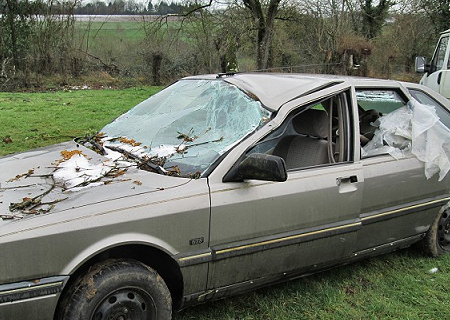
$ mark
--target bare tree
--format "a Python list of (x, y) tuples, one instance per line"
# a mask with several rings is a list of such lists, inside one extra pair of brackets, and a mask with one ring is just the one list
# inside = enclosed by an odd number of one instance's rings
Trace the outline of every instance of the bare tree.
[(242, 0), (244, 5), (251, 13), (255, 21), (257, 28), (256, 56), (257, 68), (260, 69), (264, 69), (268, 68), (270, 52), (270, 46), (271, 46), (274, 33), (274, 24), (278, 11), (281, 0), (269, 0), (269, 2), (266, 9), (264, 11), (263, 3), (259, 0)]
[[(256, 63), (257, 69), (265, 69), (268, 67), (270, 58), (271, 50), (275, 27), (275, 20), (277, 16), (281, 0), (268, 0), (268, 4), (261, 0), (236, 0), (233, 5), (229, 3), (228, 5), (235, 8), (240, 6), (246, 9), (252, 17), (254, 22), (254, 28), (256, 32), (256, 40), (255, 44), (256, 50)], [(190, 9), (185, 15), (186, 17), (200, 12), (216, 5), (215, 0), (210, 0), (206, 3), (196, 2), (190, 5)], [(246, 31), (253, 31), (251, 28)]]
[[(27, 24), (26, 19), (27, 17), (25, 16), (27, 9), (23, 8), (24, 4), (19, 2), (19, 0), (6, 0), (6, 6), (4, 6), (4, 16), (6, 24), (3, 26), (8, 28), (7, 32), (3, 33), (3, 36), (8, 38), (10, 45), (11, 52), (14, 65), (18, 67), (20, 63), (19, 41), (20, 41), (19, 37), (23, 38), (28, 36), (28, 32), (27, 28), (19, 28)], [(21, 29), (24, 32), (20, 32)]]
[(450, 28), (450, 0), (418, 0), (418, 7), (426, 12), (427, 16), (433, 25), (436, 33), (438, 33)]
[(45, 73), (57, 72), (63, 74), (70, 72), (73, 53), (72, 47), (74, 26), (73, 11), (77, 0), (66, 1), (50, 0), (37, 0), (33, 1), (23, 0), (0, 0), (0, 9), (2, 13), (0, 17), (0, 61), (12, 61), (15, 76), (21, 76), (24, 85), (28, 85), (30, 74), (39, 75)]

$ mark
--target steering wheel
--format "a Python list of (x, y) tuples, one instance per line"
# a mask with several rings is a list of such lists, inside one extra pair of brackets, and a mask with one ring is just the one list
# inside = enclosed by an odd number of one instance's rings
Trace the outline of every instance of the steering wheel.
[(369, 124), (376, 121), (377, 119), (381, 117), (381, 113), (374, 109), (370, 109), (363, 112), (363, 113), (359, 115), (359, 121), (366, 124)]

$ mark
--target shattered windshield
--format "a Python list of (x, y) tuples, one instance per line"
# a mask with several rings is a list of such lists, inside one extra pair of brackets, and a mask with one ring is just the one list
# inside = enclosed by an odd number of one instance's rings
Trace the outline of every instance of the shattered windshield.
[(108, 154), (117, 152), (136, 156), (140, 159), (150, 159), (159, 169), (153, 171), (177, 176), (200, 177), (219, 157), (247, 135), (263, 124), (270, 116), (270, 112), (263, 108), (260, 102), (253, 99), (235, 86), (227, 83), (222, 80), (181, 80), (141, 103), (106, 126), (101, 130), (102, 138), (102, 143)]

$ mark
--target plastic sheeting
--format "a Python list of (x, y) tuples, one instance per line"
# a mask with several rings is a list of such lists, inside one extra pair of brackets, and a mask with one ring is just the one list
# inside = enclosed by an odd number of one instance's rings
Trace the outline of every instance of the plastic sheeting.
[(439, 174), (439, 181), (443, 180), (450, 169), (450, 130), (439, 120), (434, 107), (422, 104), (416, 101), (410, 101), (407, 105), (381, 117), (373, 124), (379, 128), (375, 132), (373, 139), (366, 144), (362, 149), (362, 157), (366, 157), (375, 155), (388, 153), (395, 158), (399, 159), (412, 154), (425, 164), (425, 175), (429, 180), (434, 174)]

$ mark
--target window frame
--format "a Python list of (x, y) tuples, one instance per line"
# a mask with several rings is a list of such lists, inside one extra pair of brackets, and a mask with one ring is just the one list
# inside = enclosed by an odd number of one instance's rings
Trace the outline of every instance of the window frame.
[[(448, 44), (450, 40), (450, 36), (446, 35), (448, 36), (444, 36), (440, 39), (430, 64), (430, 74), (444, 69), (445, 61), (446, 63), (445, 56), (446, 58)], [(439, 60), (438, 60), (441, 55), (442, 54), (443, 54), (442, 59), (442, 65), (439, 69), (437, 64)]]
[(292, 125), (292, 121), (306, 111), (326, 101), (337, 98), (339, 102), (340, 107), (338, 108), (340, 113), (338, 125), (339, 127), (339, 132), (344, 132), (344, 139), (340, 139), (342, 142), (342, 146), (338, 149), (344, 153), (342, 161), (330, 162), (316, 165), (292, 168), (287, 170), (289, 172), (294, 172), (314, 168), (327, 167), (331, 165), (336, 165), (345, 163), (354, 162), (353, 141), (354, 138), (353, 113), (351, 94), (350, 88), (342, 91), (326, 96), (303, 105), (299, 105), (296, 109), (292, 110), (278, 127), (260, 139), (245, 151), (237, 162), (238, 164), (249, 155), (256, 152), (251, 152), (266, 142), (274, 141), (278, 140), (277, 143), (280, 141)]
[[(431, 105), (429, 104), (425, 103), (417, 98), (417, 93), (425, 96), (431, 101), (434, 103), (432, 106), (434, 106), (439, 119), (446, 127), (450, 129), (450, 110), (449, 110), (437, 100), (426, 92), (417, 88), (407, 88), (408, 91), (414, 99), (418, 102), (422, 104)], [(447, 116), (447, 121), (443, 121), (441, 115), (444, 114)]]
[[(358, 119), (361, 120), (360, 116), (362, 115), (361, 111), (367, 111), (371, 109), (365, 109), (361, 107), (359, 102), (357, 93), (361, 91), (389, 91), (395, 93), (395, 96), (399, 98), (403, 104), (403, 105), (388, 112), (382, 113), (376, 109), (380, 114), (380, 116), (387, 114), (396, 110), (406, 105), (410, 99), (406, 96), (404, 92), (398, 87), (381, 87), (378, 86), (374, 87), (355, 87), (355, 98), (358, 105)], [(362, 160), (377, 157), (389, 155), (387, 152), (363, 157), (362, 152), (363, 147), (361, 139), (361, 121), (358, 121), (358, 132), (360, 135), (360, 159)], [(377, 130), (375, 128), (374, 132)]]

